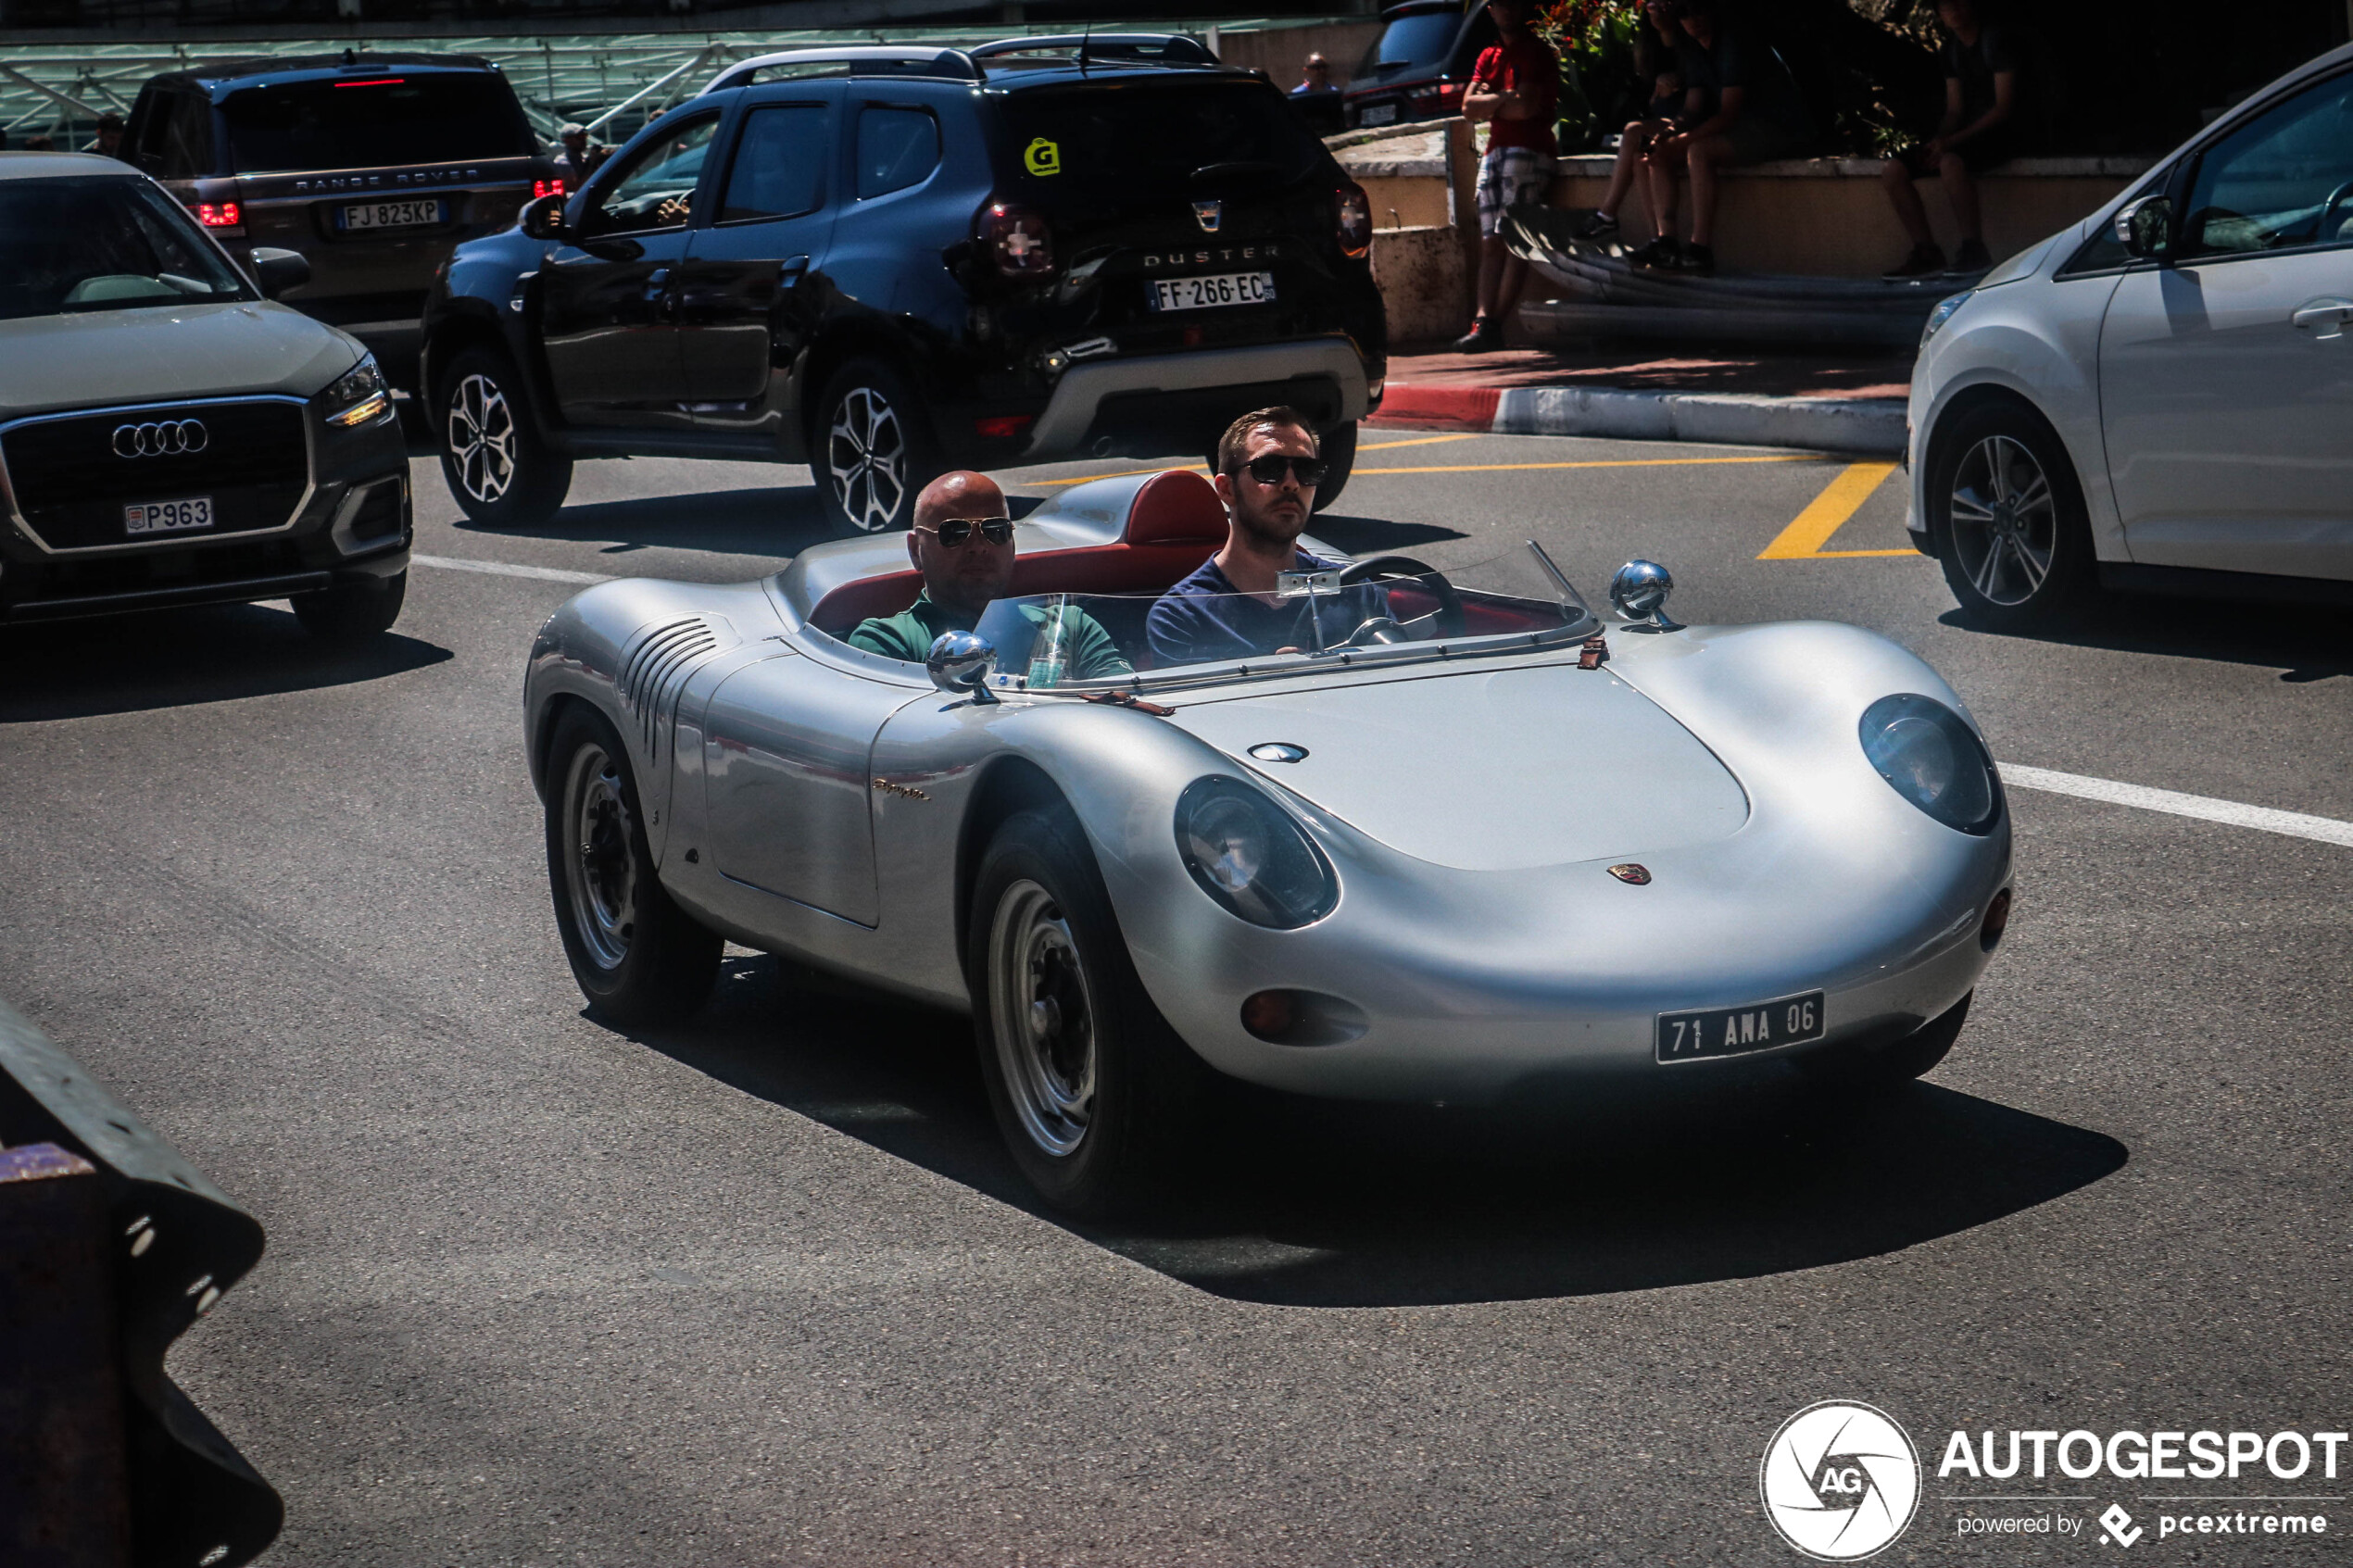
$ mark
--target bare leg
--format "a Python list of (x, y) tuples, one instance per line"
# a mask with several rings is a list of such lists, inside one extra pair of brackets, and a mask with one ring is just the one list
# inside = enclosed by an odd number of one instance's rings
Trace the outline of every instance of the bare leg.
[(1513, 277), (1511, 289), (1506, 291), (1504, 285), (1514, 266), (1524, 275), (1525, 264), (1510, 257), (1502, 235), (1490, 235), (1481, 239), (1477, 296), (1477, 320), (1482, 320), (1500, 317), (1499, 301), (1516, 302), (1517, 279)]
[(1940, 173), (1948, 200), (1953, 208), (1962, 241), (1982, 243), (1982, 213), (1974, 181), (1960, 155), (1946, 153), (1940, 161)]
[(1617, 155), (1610, 183), (1604, 198), (1596, 210), (1604, 216), (1616, 219), (1634, 182), (1642, 155), (1655, 129), (1655, 122), (1637, 120), (1627, 125)]
[(1505, 251), (1495, 297), (1495, 307), (1491, 318), (1500, 329), (1507, 331), (1517, 308), (1527, 280), (1529, 269), (1527, 260)]
[(1673, 168), (1669, 160), (1650, 155), (1642, 164), (1655, 233), (1661, 238), (1672, 237), (1676, 207), (1676, 181)]
[(1687, 159), (1691, 181), (1692, 244), (1702, 246), (1712, 246), (1712, 229), (1718, 195), (1718, 169), (1734, 155), (1730, 143), (1722, 137), (1709, 136), (1692, 143)]
[(1925, 208), (1910, 173), (1901, 161), (1890, 158), (1882, 163), (1881, 173), (1881, 184), (1898, 220), (1916, 247), (1926, 247), (1934, 242)]

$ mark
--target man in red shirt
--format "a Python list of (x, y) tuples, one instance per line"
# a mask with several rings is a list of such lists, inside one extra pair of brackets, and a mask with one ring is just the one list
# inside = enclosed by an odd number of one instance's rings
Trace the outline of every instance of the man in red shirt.
[(1479, 55), (1464, 99), (1464, 114), (1471, 120), (1491, 127), (1477, 183), (1477, 204), (1481, 238), (1477, 314), (1469, 331), (1454, 346), (1467, 353), (1502, 347), (1504, 327), (1516, 308), (1526, 280), (1527, 262), (1510, 254), (1500, 232), (1500, 219), (1509, 207), (1542, 201), (1554, 178), (1559, 67), (1548, 45), (1527, 28), (1527, 0), (1489, 0), (1488, 12), (1499, 30), (1499, 42)]

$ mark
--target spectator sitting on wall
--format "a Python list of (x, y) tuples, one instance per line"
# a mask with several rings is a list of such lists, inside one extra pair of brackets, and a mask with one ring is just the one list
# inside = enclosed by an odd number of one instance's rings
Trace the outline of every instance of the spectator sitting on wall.
[[(1616, 236), (1619, 231), (1618, 212), (1634, 182), (1642, 155), (1655, 136), (1680, 129), (1686, 91), (1677, 54), (1683, 36), (1678, 24), (1678, 0), (1646, 0), (1643, 28), (1635, 36), (1636, 72), (1652, 82), (1652, 97), (1640, 118), (1624, 127), (1607, 194), (1593, 214), (1577, 230), (1579, 237), (1599, 242)], [(1665, 223), (1658, 223), (1658, 233), (1667, 232)]]
[[(1771, 46), (1722, 15), (1722, 0), (1680, 0), (1680, 23), (1687, 41), (1680, 57), (1687, 92), (1684, 127), (1653, 138), (1642, 161), (1650, 204), (1660, 235), (1630, 258), (1642, 265), (1708, 276), (1714, 270), (1713, 230), (1721, 169), (1802, 155), (1813, 138), (1811, 121), (1787, 67)], [(1689, 169), (1692, 207), (1689, 245), (1679, 246), (1671, 232), (1679, 172)]]
[(1304, 60), (1302, 81), (1290, 91), (1290, 96), (1319, 134), (1331, 134), (1342, 130), (1342, 107), (1340, 92), (1331, 82), (1329, 62), (1322, 53), (1310, 53)]
[(94, 139), (82, 147), (82, 151), (112, 157), (120, 157), (120, 147), (124, 129), (124, 120), (120, 114), (109, 111), (99, 116)]
[(1489, 0), (1488, 12), (1499, 30), (1499, 42), (1479, 55), (1463, 101), (1466, 118), (1491, 124), (1488, 146), (1480, 164), (1476, 191), (1481, 241), (1475, 320), (1455, 347), (1467, 353), (1502, 347), (1505, 325), (1516, 307), (1527, 277), (1527, 261), (1510, 253), (1499, 227), (1507, 207), (1543, 201), (1554, 178), (1559, 68), (1548, 45), (1527, 27), (1527, 0)]
[(1940, 177), (1961, 234), (1950, 270), (1963, 274), (1985, 271), (1993, 263), (1983, 241), (1982, 211), (1974, 176), (2019, 156), (2031, 139), (2029, 105), (2018, 41), (2007, 30), (1983, 22), (1975, 0), (1939, 0), (1936, 15), (1946, 36), (1940, 51), (1945, 78), (1945, 110), (1934, 137), (1903, 150), (1882, 164), (1882, 184), (1913, 245), (1905, 260), (1882, 275), (1892, 281), (1929, 277), (1946, 270), (1944, 254), (1935, 243), (1915, 181)]

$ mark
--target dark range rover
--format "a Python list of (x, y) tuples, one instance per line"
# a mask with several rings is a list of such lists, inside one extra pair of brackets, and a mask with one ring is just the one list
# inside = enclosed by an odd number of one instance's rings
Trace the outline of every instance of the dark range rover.
[(533, 203), (517, 231), (461, 246), (428, 306), (426, 368), (450, 487), (470, 518), (491, 526), (535, 521), (561, 504), (574, 458), (651, 453), (812, 463), (826, 509), (846, 529), (905, 527), (919, 486), (947, 466), (995, 468), (1080, 455), (1202, 458), (1236, 413), (1286, 400), (1317, 421), (1339, 470), (1320, 498), (1335, 496), (1385, 372), (1385, 320), (1368, 264), (1371, 226), (1365, 198), (1279, 93), (1259, 77), (1221, 67), (1189, 38), (1131, 36), (1010, 41), (968, 52), (874, 48), (802, 52), (742, 62), (619, 151), (570, 201)]
[(437, 269), (459, 243), (509, 228), (522, 204), (559, 188), (509, 82), (494, 64), (470, 56), (346, 55), (251, 60), (157, 76), (144, 86), (126, 128), (122, 156), (163, 182), (233, 251), (258, 245), (294, 250), (310, 261), (311, 282), (286, 295), (286, 303), (361, 339), (397, 384), (410, 384), (422, 337), (420, 312)]

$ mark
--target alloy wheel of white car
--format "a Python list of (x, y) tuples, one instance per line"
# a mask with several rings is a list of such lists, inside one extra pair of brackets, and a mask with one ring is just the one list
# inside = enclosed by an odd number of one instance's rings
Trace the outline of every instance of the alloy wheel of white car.
[(826, 458), (829, 481), (838, 510), (859, 530), (871, 533), (888, 528), (900, 513), (907, 490), (907, 439), (900, 415), (881, 391), (863, 385), (853, 388), (839, 403), (828, 436)]
[(1049, 890), (1025, 878), (1007, 887), (997, 907), (988, 939), (993, 1035), (1008, 1096), (1020, 1125), (1039, 1151), (1059, 1159), (1076, 1151), (1091, 1125), (1097, 1075), (1096, 1021), (1093, 1001), (1069, 923)]
[(632, 849), (632, 825), (619, 766), (602, 748), (591, 744), (575, 752), (565, 797), (573, 802), (571, 875), (567, 878), (576, 933), (594, 962), (604, 970), (616, 970), (626, 960), (633, 937), (636, 869)]
[(1949, 502), (1950, 545), (1961, 573), (1989, 604), (2003, 607), (2021, 606), (2035, 596), (2050, 575), (2058, 546), (2059, 515), (2050, 478), (2028, 445), (2009, 434), (1987, 434), (1963, 455), (1956, 470)]
[(513, 414), (504, 393), (488, 377), (476, 373), (463, 377), (449, 402), (447, 444), (467, 493), (484, 505), (501, 500), (512, 485), (517, 469)]

